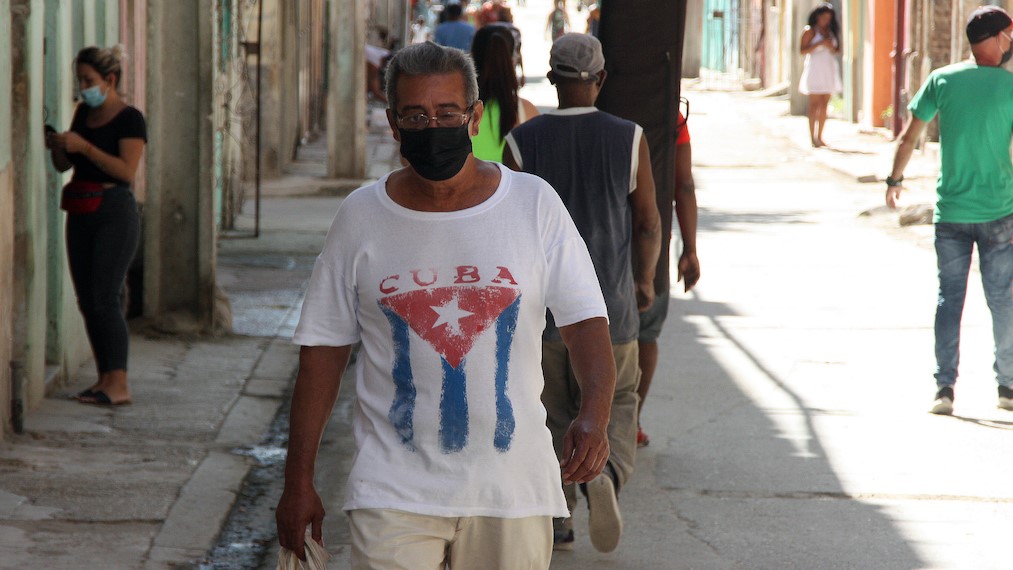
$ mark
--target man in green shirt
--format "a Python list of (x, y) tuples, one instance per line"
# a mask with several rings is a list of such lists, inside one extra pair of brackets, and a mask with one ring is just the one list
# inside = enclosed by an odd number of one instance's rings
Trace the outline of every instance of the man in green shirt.
[(973, 12), (966, 28), (973, 59), (934, 70), (909, 105), (913, 117), (901, 135), (891, 175), (887, 179), (886, 204), (894, 209), (903, 189), (903, 171), (928, 122), (939, 116), (941, 160), (934, 220), (939, 282), (939, 294), (935, 320), (936, 396), (931, 413), (952, 414), (958, 364), (960, 324), (973, 248), (977, 246), (984, 292), (992, 314), (996, 357), (995, 366), (1000, 408), (1013, 411), (1013, 163), (1011, 159), (1011, 134), (1013, 130), (1013, 75), (1003, 67), (1013, 54), (1013, 20), (1002, 8), (984, 5)]

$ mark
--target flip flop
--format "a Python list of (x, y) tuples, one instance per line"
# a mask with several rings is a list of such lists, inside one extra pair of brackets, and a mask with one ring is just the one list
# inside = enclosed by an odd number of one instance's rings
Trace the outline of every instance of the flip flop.
[(78, 393), (68, 397), (71, 399), (79, 400), (84, 399), (90, 399), (96, 397), (96, 392), (90, 389), (86, 389)]
[(99, 390), (97, 391), (93, 391), (91, 399), (79, 399), (83, 403), (104, 406), (117, 406), (128, 405), (133, 402), (130, 398), (116, 402), (111, 401), (111, 400), (105, 392)]

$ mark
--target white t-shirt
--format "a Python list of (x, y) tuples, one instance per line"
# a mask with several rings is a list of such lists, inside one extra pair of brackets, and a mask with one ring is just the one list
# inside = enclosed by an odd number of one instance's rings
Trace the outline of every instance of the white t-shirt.
[(501, 167), (502, 178), (494, 194), (478, 206), (455, 212), (420, 212), (399, 206), (386, 192), (387, 177), (353, 192), (340, 206), (310, 280), (294, 342), (306, 346), (343, 346), (363, 341), (354, 372), (357, 398), (353, 427), (357, 448), (347, 487), (344, 509), (385, 508), (438, 516), (488, 516), (493, 517), (568, 516), (560, 484), (560, 474), (542, 404), (541, 338), (547, 306), (561, 326), (608, 314), (586, 246), (556, 193), (543, 179)]

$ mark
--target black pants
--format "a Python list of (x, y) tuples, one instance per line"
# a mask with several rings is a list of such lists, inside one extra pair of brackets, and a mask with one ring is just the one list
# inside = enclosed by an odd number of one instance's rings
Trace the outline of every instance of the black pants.
[(90, 214), (68, 215), (66, 229), (67, 250), (71, 274), (80, 307), (99, 372), (103, 373), (127, 368), (129, 334), (122, 307), (122, 290), (127, 271), (135, 255), (139, 239), (140, 226), (137, 205), (128, 186), (119, 186), (105, 190), (99, 210)]

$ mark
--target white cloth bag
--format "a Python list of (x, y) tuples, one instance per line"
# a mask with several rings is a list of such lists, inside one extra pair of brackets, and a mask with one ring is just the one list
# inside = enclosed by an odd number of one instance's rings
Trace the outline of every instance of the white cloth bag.
[(317, 542), (307, 535), (305, 539), (305, 547), (306, 561), (304, 562), (297, 557), (293, 551), (283, 547), (280, 550), (276, 570), (326, 570), (328, 561), (331, 557), (329, 553)]

